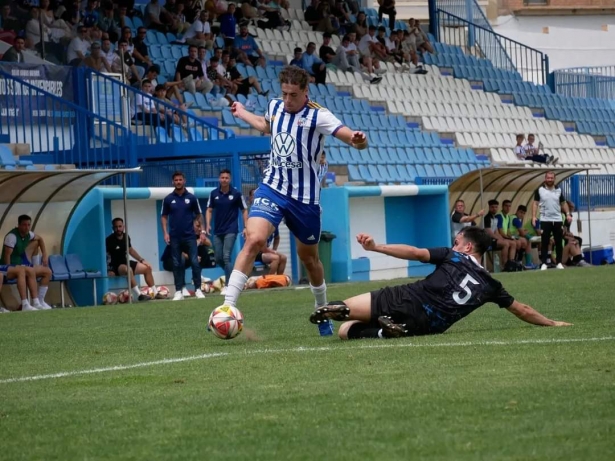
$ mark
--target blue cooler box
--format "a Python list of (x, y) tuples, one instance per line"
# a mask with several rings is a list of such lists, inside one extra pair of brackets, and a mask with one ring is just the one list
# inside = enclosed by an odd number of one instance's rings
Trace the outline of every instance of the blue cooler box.
[(590, 250), (592, 255), (593, 265), (602, 265), (604, 260), (609, 264), (613, 264), (614, 258), (613, 247), (610, 245), (606, 245), (604, 246), (596, 246), (589, 248), (583, 249), (583, 254), (585, 261), (590, 262)]

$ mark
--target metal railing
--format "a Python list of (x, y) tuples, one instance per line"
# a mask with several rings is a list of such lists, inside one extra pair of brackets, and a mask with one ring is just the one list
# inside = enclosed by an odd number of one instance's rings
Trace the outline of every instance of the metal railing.
[(0, 76), (6, 85), (10, 85), (12, 91), (5, 91), (0, 100), (0, 132), (8, 138), (10, 143), (22, 143), (29, 144), (32, 153), (52, 154), (54, 164), (69, 164), (81, 168), (119, 168), (136, 166), (136, 159), (130, 147), (130, 131), (120, 124), (46, 91), (26, 81), (0, 70)]
[[(612, 208), (615, 207), (615, 175), (592, 175), (578, 174), (567, 179), (560, 184), (565, 196), (570, 198), (578, 209)], [(588, 199), (588, 186), (589, 188), (589, 202)]]
[(123, 126), (130, 127), (130, 131), (137, 136), (138, 144), (171, 143), (178, 143), (190, 141), (218, 140), (231, 138), (235, 136), (234, 131), (219, 128), (207, 122), (186, 107), (172, 104), (161, 100), (150, 94), (145, 93), (134, 87), (125, 84), (112, 75), (102, 74), (90, 69), (86, 69), (88, 107), (94, 112), (102, 114)]
[(608, 99), (615, 99), (615, 66), (601, 66), (597, 67), (580, 67), (555, 70), (551, 75), (551, 86), (554, 93), (574, 97)]
[[(436, 19), (438, 35), (438, 41), (455, 46), (460, 46), (466, 54), (490, 60), (494, 67), (506, 71), (519, 73), (524, 80), (540, 85), (546, 84), (549, 73), (549, 67), (548, 56), (540, 51), (496, 33), (489, 27), (483, 26), (465, 19), (442, 9), (438, 8), (436, 12)], [(473, 17), (479, 17), (475, 13)]]

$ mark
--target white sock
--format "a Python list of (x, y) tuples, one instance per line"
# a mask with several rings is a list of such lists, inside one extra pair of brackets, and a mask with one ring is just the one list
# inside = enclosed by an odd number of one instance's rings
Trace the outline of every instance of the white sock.
[(138, 299), (138, 298), (141, 294), (141, 293), (138, 286), (134, 286), (132, 289), (134, 294), (135, 294), (136, 298), (134, 299)]
[(151, 287), (150, 287), (153, 291), (155, 297), (158, 293), (158, 288), (154, 285)]
[(226, 291), (224, 303), (225, 305), (229, 305), (235, 307), (239, 296), (245, 285), (248, 279), (247, 275), (237, 270), (233, 270), (231, 274), (230, 279), (226, 286)]
[(21, 302), (21, 306), (23, 306), (21, 307), (29, 305), (29, 303), (27, 299), (23, 299)]
[(39, 286), (38, 291), (38, 299), (42, 302), (44, 302), (44, 299), (48, 290), (48, 286)]
[(383, 330), (381, 328), (378, 332), (378, 337), (382, 339), (383, 338), (384, 338), (383, 334)]
[(327, 289), (326, 284), (323, 280), (323, 284), (317, 287), (310, 285), (311, 291), (315, 298), (315, 307), (322, 307), (327, 305), (327, 295), (326, 291)]

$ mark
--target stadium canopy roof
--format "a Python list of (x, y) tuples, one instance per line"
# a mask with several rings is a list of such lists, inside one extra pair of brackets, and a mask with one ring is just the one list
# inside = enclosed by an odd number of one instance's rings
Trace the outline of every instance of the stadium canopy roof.
[(80, 202), (90, 190), (103, 181), (117, 175), (123, 175), (141, 172), (140, 167), (135, 169), (83, 170), (55, 170), (51, 171), (23, 170), (0, 171), (0, 233), (2, 237), (17, 225), (17, 219), (19, 215), (26, 214), (32, 218), (32, 230), (44, 238), (48, 254), (62, 254), (63, 241), (71, 217)]
[(497, 168), (485, 168), (472, 171), (460, 177), (449, 185), (449, 204), (452, 212), (454, 208), (455, 201), (461, 199), (466, 203), (466, 213), (473, 214), (483, 209), (488, 210), (487, 202), (492, 199), (497, 199), (500, 203), (504, 200), (511, 200), (513, 204), (513, 213), (519, 205), (526, 205), (530, 211), (534, 193), (544, 181), (546, 171), (554, 171), (556, 175), (556, 182), (560, 182), (576, 174), (586, 172), (585, 168), (558, 168), (551, 170), (547, 168)]

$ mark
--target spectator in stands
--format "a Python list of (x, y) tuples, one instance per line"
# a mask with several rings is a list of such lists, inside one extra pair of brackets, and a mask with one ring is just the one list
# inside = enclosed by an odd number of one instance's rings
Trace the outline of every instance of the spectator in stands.
[(333, 62), (335, 58), (336, 54), (332, 47), (330, 46), (332, 35), (329, 33), (323, 33), (323, 43), (319, 50), (319, 55), (320, 59), (324, 62), (327, 67), (335, 70), (335, 66)]
[(25, 57), (23, 51), (25, 48), (25, 39), (22, 37), (17, 37), (14, 41), (14, 45), (10, 48), (3, 54), (2, 59), (3, 62), (8, 62), (25, 63)]
[[(537, 148), (534, 144), (535, 140), (534, 134), (529, 134), (527, 139), (527, 143), (523, 147), (523, 152), (524, 160), (528, 160), (539, 163), (544, 163), (549, 165), (557, 163), (558, 159), (548, 155), (540, 153), (541, 149), (541, 144)], [(517, 145), (515, 148), (515, 154), (518, 150), (519, 143), (523, 141), (523, 135), (517, 135)]]
[(261, 11), (263, 16), (268, 21), (258, 21), (258, 27), (264, 29), (277, 29), (285, 24), (290, 25), (290, 22), (284, 19), (281, 14), (281, 5), (279, 0), (272, 0), (268, 3), (261, 3), (259, 6), (259, 11)]
[(359, 11), (356, 21), (354, 25), (354, 32), (356, 33), (356, 37), (360, 40), (362, 37), (368, 33), (368, 28), (369, 26), (366, 15), (363, 11)]
[[(186, 190), (185, 183), (185, 175), (177, 170), (173, 175), (174, 191), (167, 195), (163, 201), (161, 216), (161, 224), (165, 242), (170, 246), (173, 263), (174, 282), (176, 291), (173, 300), (178, 301), (183, 299), (182, 290), (185, 284), (185, 268), (181, 259), (182, 253), (186, 253), (191, 263), (193, 281), (195, 288), (195, 297), (201, 299), (205, 297), (200, 288), (201, 284), (201, 269), (198, 259), (198, 249), (194, 237), (194, 220), (199, 220), (203, 225), (201, 208), (197, 198)], [(205, 231), (201, 231), (201, 240), (205, 238)]]
[(389, 18), (389, 29), (394, 31), (395, 27), (396, 10), (395, 7), (395, 0), (378, 0), (379, 7), (378, 12), (378, 20), (381, 24), (384, 14), (387, 14)]
[(153, 64), (148, 54), (148, 48), (146, 42), (145, 44), (147, 29), (140, 27), (137, 32), (137, 36), (133, 42), (133, 48), (131, 53), (136, 65), (141, 67), (145, 70), (149, 69)]
[(368, 30), (368, 34), (362, 37), (359, 43), (358, 47), (361, 57), (361, 62), (363, 66), (365, 66), (369, 74), (381, 74), (386, 72), (386, 70), (380, 68), (379, 60), (386, 57), (386, 51), (382, 45), (378, 41), (375, 36), (376, 27), (372, 25)]
[(73, 38), (73, 32), (70, 26), (62, 19), (56, 19), (53, 11), (50, 7), (50, 0), (40, 0), (40, 19), (44, 26), (48, 28), (50, 40), (55, 43), (61, 43), (65, 44)]
[(262, 96), (267, 96), (270, 90), (263, 91), (256, 77), (252, 76), (245, 78), (242, 76), (236, 67), (236, 62), (235, 58), (230, 58), (229, 63), (226, 69), (229, 79), (234, 85), (234, 95), (240, 94), (247, 97), (249, 94), (252, 87)]
[(165, 23), (164, 20), (168, 19), (170, 23), (170, 17), (163, 16), (163, 9), (160, 4), (158, 0), (150, 0), (150, 2), (146, 5), (144, 13), (144, 24), (146, 28), (150, 29), (154, 29), (159, 31), (165, 33), (170, 29), (169, 26), (170, 24)]
[(503, 238), (498, 231), (498, 221), (497, 217), (499, 204), (497, 200), (493, 199), (488, 202), (489, 207), (489, 211), (484, 218), (484, 228), (491, 237), (492, 239), (492, 249), (501, 250), (502, 262), (503, 267), (506, 268), (509, 260), (513, 261), (516, 253), (516, 243)]
[(462, 199), (455, 201), (455, 208), (451, 216), (451, 237), (453, 242), (456, 236), (463, 228), (476, 225), (475, 220), (483, 216), (484, 214), (484, 210), (480, 210), (479, 212), (474, 215), (470, 215), (465, 212), (465, 203)]
[(117, 67), (112, 69), (114, 72), (121, 73), (130, 84), (133, 85), (140, 81), (141, 81), (140, 74), (128, 49), (128, 43), (122, 39), (118, 43), (118, 47), (117, 54), (119, 58), (115, 63)]
[[(226, 284), (228, 283), (233, 267), (231, 259), (232, 252), (239, 229), (238, 218), (241, 211), (243, 220), (243, 234), (245, 238), (245, 228), (247, 221), (247, 207), (240, 191), (231, 185), (231, 174), (229, 169), (223, 169), (219, 176), (219, 187), (212, 191), (207, 204), (205, 233), (210, 236), (213, 230), (215, 255), (218, 266), (224, 268)], [(212, 217), (214, 218), (215, 230), (212, 229)], [(226, 294), (224, 289), (222, 294)]]
[[(33, 277), (34, 279), (41, 278), (38, 290), (30, 293), (33, 298), (37, 297), (44, 309), (52, 308), (44, 300), (48, 290), (48, 286), (52, 273), (48, 266), (48, 256), (44, 240), (41, 236), (31, 231), (31, 218), (27, 215), (20, 215), (18, 218), (18, 226), (10, 231), (5, 237), (2, 254), (2, 261), (4, 265), (26, 266), (26, 273)], [(37, 307), (37, 302), (33, 301), (34, 307)], [(40, 265), (38, 262), (39, 252), (40, 254)]]
[(124, 27), (122, 30), (121, 36), (120, 38), (128, 43), (128, 50), (132, 55), (132, 53), (134, 49), (134, 45), (132, 35), (132, 30), (128, 27)]
[(73, 38), (68, 46), (67, 53), (67, 61), (69, 65), (76, 66), (80, 65), (90, 51), (91, 43), (87, 38), (88, 30), (85, 26), (80, 26), (78, 29), (78, 35), (74, 38)]
[(208, 11), (212, 20), (216, 20), (219, 16), (223, 14), (227, 11), (227, 7), (225, 3), (220, 0), (206, 0), (204, 8)]
[(112, 2), (108, 1), (104, 3), (102, 8), (103, 12), (100, 16), (98, 22), (98, 27), (102, 32), (107, 33), (111, 42), (116, 42), (119, 38), (121, 30), (118, 22), (114, 16), (114, 7)]
[(101, 56), (107, 63), (112, 70), (112, 72), (117, 72), (121, 67), (121, 63), (119, 55), (113, 49), (109, 38), (102, 39), (101, 52)]
[[(364, 80), (374, 84), (381, 82), (383, 77), (372, 77), (363, 71), (360, 63), (357, 48), (350, 38), (350, 34), (346, 34), (343, 38), (340, 45), (338, 46), (333, 64), (342, 71), (358, 72)], [(366, 58), (366, 60), (371, 66), (371, 58)]]
[(386, 36), (386, 28), (383, 26), (379, 26), (376, 38), (383, 47), (386, 53), (385, 61), (392, 62), (396, 61), (401, 63), (401, 53), (397, 51), (397, 32), (392, 30), (389, 37)]
[(10, 2), (4, 4), (0, 10), (0, 29), (7, 31), (18, 31), (22, 29), (22, 24), (19, 19), (11, 14), (11, 6)]
[[(26, 25), (25, 34), (26, 32), (27, 47), (35, 50), (40, 53), (41, 52), (41, 48), (40, 44), (42, 39), (46, 47), (49, 42), (49, 31), (47, 26), (40, 24), (40, 9), (37, 7), (30, 7), (30, 18)], [(42, 37), (41, 34), (41, 27), (42, 29)]]
[(213, 49), (213, 35), (211, 32), (211, 27), (209, 21), (209, 14), (207, 10), (201, 10), (199, 17), (190, 27), (187, 31), (184, 37), (189, 45), (195, 45), (199, 47), (203, 46), (209, 49)]
[(184, 13), (184, 4), (180, 1), (179, 3), (174, 0), (166, 0), (166, 1), (161, 14), (168, 19), (169, 28), (173, 33), (180, 34), (189, 28), (190, 24), (186, 23), (186, 19)]
[(126, 25), (126, 20), (125, 20), (128, 16), (128, 10), (127, 6), (120, 5), (118, 9), (117, 8), (117, 13), (115, 17), (117, 23), (120, 28), (122, 29), (127, 26)]
[(510, 210), (512, 203), (510, 200), (504, 200), (502, 204), (502, 211), (496, 215), (498, 232), (501, 238), (508, 241), (510, 245), (515, 247), (515, 255), (507, 263), (504, 268), (504, 272), (515, 271), (522, 269), (521, 265), (525, 254), (528, 248), (527, 240), (523, 239), (519, 239), (512, 222), (512, 218), (510, 215)]
[(324, 84), (326, 80), (326, 64), (315, 54), (316, 46), (314, 42), (309, 42), (306, 49), (301, 58), (301, 67), (309, 73), (313, 81), (318, 84), (320, 83)]
[(319, 162), (318, 176), (319, 182), (321, 185), (321, 187), (325, 187), (325, 181), (328, 170), (328, 163), (326, 159), (326, 153), (327, 152), (323, 151), (320, 157)]
[(180, 58), (177, 64), (175, 78), (175, 82), (183, 82), (186, 90), (193, 94), (194, 94), (198, 91), (205, 95), (211, 91), (213, 87), (213, 82), (206, 78), (201, 62), (197, 59), (198, 51), (197, 47), (192, 44), (189, 48), (189, 55)]
[(94, 42), (91, 47), (91, 51), (90, 55), (85, 58), (82, 62), (83, 66), (90, 68), (98, 72), (112, 72), (111, 68), (101, 54), (101, 46), (98, 42)]
[[(33, 268), (28, 268), (24, 266), (15, 266), (2, 264), (0, 267), (0, 291), (4, 282), (4, 277), (8, 281), (16, 280), (17, 289), (19, 294), (22, 312), (27, 311), (32, 311), (49, 309), (52, 307), (48, 305), (43, 306), (39, 301), (37, 293), (38, 291), (36, 277), (33, 272)], [(32, 296), (32, 306), (28, 299), (28, 290), (29, 288)], [(0, 313), (6, 313), (10, 311), (0, 306)]]
[(339, 25), (339, 31), (346, 33), (354, 30), (354, 25), (351, 20), (351, 16), (349, 11), (345, 7), (344, 0), (336, 0), (334, 5), (332, 5), (331, 13), (336, 19)]
[(249, 33), (247, 24), (242, 24), (240, 28), (240, 34), (234, 39), (234, 49), (237, 54), (236, 56), (237, 60), (248, 66), (254, 66), (261, 57), (264, 58), (263, 52), (258, 47), (253, 37)]
[(186, 22), (191, 23), (195, 21), (198, 17), (202, 8), (202, 0), (184, 0), (185, 9), (184, 13), (186, 17)]
[(236, 89), (236, 85), (230, 80), (225, 77), (226, 73), (224, 69), (224, 75), (220, 73), (219, 68), (219, 61), (216, 56), (212, 56), (209, 62), (209, 66), (207, 68), (207, 78), (214, 84), (213, 93), (219, 93), (222, 88), (226, 92), (230, 92), (235, 95)]
[(312, 0), (310, 5), (308, 6), (304, 12), (304, 19), (312, 28), (312, 30), (317, 30), (317, 28), (321, 19), (319, 10), (318, 9), (320, 2), (319, 0)]
[[(159, 113), (164, 115), (167, 120), (167, 125), (171, 127), (171, 124), (181, 125), (187, 128), (188, 124), (187, 116), (181, 115), (175, 111), (161, 104), (157, 104), (157, 109)], [(160, 84), (154, 87), (154, 95), (156, 99), (164, 102), (170, 106), (179, 108), (180, 110), (185, 111), (189, 108), (186, 103), (178, 103), (168, 98), (168, 87)]]
[(561, 258), (563, 254), (563, 228), (561, 216), (562, 210), (565, 214), (565, 220), (571, 223), (572, 217), (562, 191), (559, 187), (555, 185), (555, 173), (549, 170), (545, 175), (545, 180), (543, 185), (538, 188), (534, 195), (534, 199), (532, 207), (532, 225), (536, 225), (538, 209), (540, 209), (540, 226), (542, 231), (541, 240), (541, 270), (546, 270), (548, 267), (548, 246), (551, 235), (553, 235), (554, 243), (558, 259), (556, 269), (564, 269)]
[(100, 16), (99, 9), (99, 0), (87, 0), (86, 6), (80, 14), (81, 20), (84, 24), (88, 23), (89, 24), (97, 24)]
[[(158, 111), (154, 100), (151, 96), (142, 95), (144, 94), (138, 92), (135, 101), (135, 113), (133, 120), (140, 122), (144, 125), (148, 125), (156, 127), (160, 126), (166, 129), (170, 133), (172, 126), (172, 120), (167, 120), (165, 114)], [(142, 82), (142, 92), (151, 95), (152, 93), (152, 83), (148, 80), (144, 79)]]
[[(219, 17), (220, 25), (220, 36), (223, 37), (226, 49), (233, 46), (236, 35), (236, 26), (237, 22), (235, 16), (236, 7), (234, 3), (229, 3), (228, 7), (227, 12), (223, 14)], [(249, 3), (245, 2), (246, 3), (242, 3), (242, 9), (244, 4), (249, 6)]]
[(296, 47), (295, 49), (294, 47), (294, 56), (292, 60), (290, 61), (289, 65), (300, 67), (302, 66), (302, 58), (303, 52), (301, 48), (300, 47)]
[(414, 65), (417, 69), (417, 71), (423, 71), (422, 66), (419, 64), (417, 51), (416, 46), (416, 36), (408, 31), (407, 30), (403, 32), (403, 39), (401, 42), (401, 49), (404, 56), (405, 61)]
[(421, 28), (419, 20), (410, 19), (410, 26), (412, 33), (415, 37), (416, 45), (417, 49), (423, 52), (428, 52), (432, 54), (435, 52), (432, 46), (426, 33)]
[[(131, 239), (124, 231), (124, 222), (122, 218), (116, 217), (112, 222), (113, 233), (107, 236), (105, 243), (107, 256), (108, 276), (123, 276), (130, 272), (130, 287), (134, 293), (134, 297), (140, 301), (146, 301), (150, 299), (148, 296), (141, 294), (139, 287), (136, 281), (135, 274), (144, 276), (147, 285), (154, 293), (158, 298), (157, 288), (154, 282), (151, 264), (141, 257), (131, 244)], [(126, 245), (128, 241), (128, 254), (135, 259), (128, 262)]]

